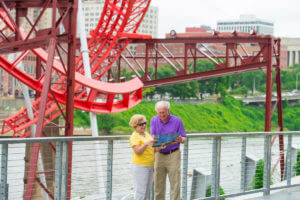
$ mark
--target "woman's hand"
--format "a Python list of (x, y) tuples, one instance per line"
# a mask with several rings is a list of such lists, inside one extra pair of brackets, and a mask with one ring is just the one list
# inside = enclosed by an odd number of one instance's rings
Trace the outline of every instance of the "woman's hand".
[(148, 146), (152, 146), (155, 142), (154, 140), (150, 140), (146, 142), (142, 145), (136, 145), (132, 146), (132, 148), (137, 155), (141, 155), (146, 149)]
[(154, 146), (152, 145), (156, 142), (154, 140), (150, 140), (146, 142), (145, 145), (150, 146)]

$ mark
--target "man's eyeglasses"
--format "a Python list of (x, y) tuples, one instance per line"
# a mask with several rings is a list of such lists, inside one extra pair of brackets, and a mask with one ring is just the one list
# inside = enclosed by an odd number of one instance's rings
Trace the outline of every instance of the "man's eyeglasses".
[(147, 122), (143, 122), (143, 123), (138, 124), (138, 126), (142, 126), (147, 125)]

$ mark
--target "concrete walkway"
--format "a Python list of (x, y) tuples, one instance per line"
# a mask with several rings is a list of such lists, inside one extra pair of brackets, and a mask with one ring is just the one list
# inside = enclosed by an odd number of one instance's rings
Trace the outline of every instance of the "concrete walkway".
[[(257, 193), (241, 196), (236, 197), (232, 198), (228, 198), (228, 200), (300, 200), (300, 187), (294, 187), (292, 188), (288, 188), (276, 190), (271, 190), (269, 196), (263, 196), (263, 194), (261, 193)], [(291, 179), (291, 183), (294, 184), (299, 184), (300, 182), (300, 176), (296, 176)], [(283, 182), (277, 183), (273, 185), (271, 185), (271, 188), (274, 187), (286, 186), (288, 182), (284, 181)]]
[(296, 190), (298, 191), (283, 192), (279, 192), (279, 193), (272, 194), (269, 196), (253, 198), (249, 199), (250, 200), (299, 200), (300, 198), (300, 190)]

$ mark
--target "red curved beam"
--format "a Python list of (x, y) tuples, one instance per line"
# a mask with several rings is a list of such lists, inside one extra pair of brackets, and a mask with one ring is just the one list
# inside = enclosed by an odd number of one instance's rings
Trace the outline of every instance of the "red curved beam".
[[(74, 100), (74, 107), (78, 109), (88, 111), (100, 113), (111, 113), (124, 111), (138, 104), (142, 99), (142, 91), (143, 83), (137, 78), (124, 83), (111, 83), (100, 81), (100, 79), (107, 71), (120, 55), (132, 38), (142, 37), (135, 33), (145, 14), (150, 4), (150, 0), (125, 0), (113, 2), (106, 0), (101, 17), (97, 26), (93, 32), (92, 36), (88, 43), (88, 47), (90, 51), (90, 62), (92, 74), (99, 74), (96, 78), (90, 79), (84, 76), (82, 60), (81, 54), (76, 61), (76, 76), (75, 74), (76, 84), (75, 91), (79, 91)], [(30, 132), (19, 133), (37, 121), (39, 103), (41, 99), (37, 99), (32, 105), (34, 113), (34, 119), (29, 119), (27, 115), (27, 110), (25, 109), (8, 118), (3, 121), (2, 134), (6, 133), (12, 129), (15, 136), (27, 136)], [(37, 80), (24, 72), (16, 68), (16, 64), (22, 60), (26, 53), (23, 53), (14, 63), (10, 63), (4, 58), (0, 56), (0, 66), (10, 74), (36, 91), (41, 91), (43, 84), (43, 78)], [(54, 120), (60, 113), (58, 108), (53, 99), (48, 101), (45, 117), (49, 118), (44, 123)], [(58, 85), (51, 86), (51, 88), (56, 100), (61, 103), (65, 104), (65, 90)], [(65, 72), (62, 65), (59, 61), (54, 60), (53, 65), (53, 69), (62, 76), (58, 82), (61, 83), (66, 79)], [(41, 48), (31, 50), (43, 61), (47, 62), (47, 52)], [(14, 31), (13, 27), (4, 12), (0, 12), (0, 16), (11, 31)], [(95, 102), (99, 93), (106, 98), (103, 103)], [(120, 94), (124, 97), (118, 101), (114, 101), (114, 96)], [(80, 92), (78, 88), (90, 88), (90, 92), (87, 94), (86, 89)], [(119, 39), (125, 35), (129, 38), (121, 41)], [(21, 38), (26, 38), (24, 33)], [(142, 38), (149, 38), (149, 36), (145, 36)], [(60, 109), (64, 110), (64, 106)]]

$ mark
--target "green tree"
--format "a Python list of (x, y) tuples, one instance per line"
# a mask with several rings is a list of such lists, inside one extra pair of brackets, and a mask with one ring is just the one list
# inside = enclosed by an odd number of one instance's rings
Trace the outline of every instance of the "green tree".
[[(212, 95), (213, 93), (214, 95), (215, 82), (210, 79), (206, 79), (204, 80), (199, 80), (198, 82), (199, 88), (200, 98), (203, 99), (203, 94), (208, 93)], [(197, 60), (196, 65), (196, 72), (200, 72), (209, 71), (215, 69), (215, 66), (211, 61), (207, 60)]]
[(281, 72), (282, 76), (281, 77), (282, 85), (282, 89), (287, 90), (292, 90), (296, 88), (296, 82), (297, 76), (298, 74), (298, 78), (297, 87), (299, 90), (300, 86), (300, 65), (298, 64), (294, 64), (296, 65), (290, 66), (288, 71), (283, 71)]
[[(225, 97), (227, 95), (227, 91), (229, 88), (231, 84), (231, 76), (221, 76), (223, 77), (218, 77), (204, 80), (200, 80), (198, 81), (200, 97), (202, 100), (204, 92), (205, 93), (214, 94), (219, 94), (223, 97)], [(196, 66), (196, 72), (201, 72), (210, 71), (215, 69), (215, 67), (214, 63), (208, 60), (198, 60)]]
[[(157, 70), (157, 77), (158, 79), (171, 77), (176, 75), (176, 71), (170, 66), (168, 65), (164, 65), (166, 66), (159, 67)], [(170, 89), (173, 86), (168, 85), (168, 86), (157, 87), (155, 90), (155, 92), (161, 96), (161, 97), (165, 95)]]
[(74, 125), (77, 126), (87, 127), (90, 126), (90, 120), (88, 112), (83, 111), (75, 109), (74, 112)]
[(154, 87), (152, 88), (147, 88), (143, 90), (143, 95), (146, 97), (150, 98), (152, 101), (154, 94), (155, 96), (155, 88)]
[(242, 86), (241, 88), (241, 92), (245, 97), (248, 93), (248, 88), (244, 86)]
[(98, 113), (97, 118), (98, 131), (104, 133), (104, 134), (108, 134), (112, 132), (111, 131), (117, 124), (117, 117), (115, 115), (111, 114), (99, 114)]
[(187, 82), (179, 84), (176, 84), (171, 87), (169, 87), (169, 91), (168, 92), (170, 93), (171, 97), (179, 97), (180, 99), (184, 99), (193, 97), (198, 98), (199, 89), (197, 81), (190, 81), (192, 82)]
[(295, 119), (294, 127), (294, 131), (300, 131), (300, 118), (296, 118), (298, 119)]
[(245, 87), (249, 89), (247, 91), (251, 90), (252, 92), (253, 95), (255, 91), (253, 90), (263, 90), (264, 93), (265, 86), (264, 88), (261, 88), (261, 84), (262, 86), (265, 82), (265, 78), (264, 74), (260, 71), (254, 71), (250, 72), (247, 72), (239, 74), (236, 74), (232, 75), (231, 87), (233, 90), (241, 87)]

